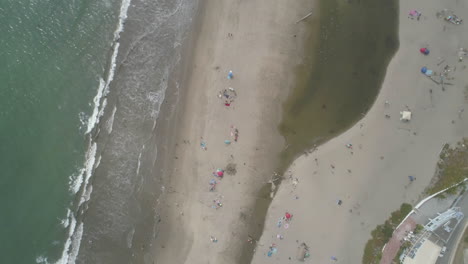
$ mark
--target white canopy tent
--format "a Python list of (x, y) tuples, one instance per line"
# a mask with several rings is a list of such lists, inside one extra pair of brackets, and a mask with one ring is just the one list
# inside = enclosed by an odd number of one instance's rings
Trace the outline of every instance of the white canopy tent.
[(401, 117), (400, 118), (401, 121), (405, 121), (406, 122), (411, 120), (412, 114), (410, 111), (404, 111), (400, 112)]

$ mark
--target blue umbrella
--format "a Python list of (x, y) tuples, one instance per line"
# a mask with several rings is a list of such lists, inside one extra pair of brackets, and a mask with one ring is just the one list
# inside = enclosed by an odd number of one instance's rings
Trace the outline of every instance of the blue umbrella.
[(427, 72), (427, 68), (426, 67), (422, 67), (421, 69), (421, 73), (423, 73), (423, 74)]

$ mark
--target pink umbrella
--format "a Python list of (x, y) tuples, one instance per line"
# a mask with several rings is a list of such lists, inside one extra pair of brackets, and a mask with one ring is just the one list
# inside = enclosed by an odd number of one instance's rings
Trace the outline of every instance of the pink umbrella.
[(409, 13), (410, 16), (418, 16), (419, 14), (419, 12), (415, 10), (411, 10)]
[(216, 173), (219, 177), (223, 177), (224, 173), (222, 170), (218, 170)]

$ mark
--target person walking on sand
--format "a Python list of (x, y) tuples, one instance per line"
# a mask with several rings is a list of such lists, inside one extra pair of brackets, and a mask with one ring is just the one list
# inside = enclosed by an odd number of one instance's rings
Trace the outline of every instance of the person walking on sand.
[(230, 79), (233, 79), (233, 73), (231, 69), (228, 73), (228, 77), (226, 78)]

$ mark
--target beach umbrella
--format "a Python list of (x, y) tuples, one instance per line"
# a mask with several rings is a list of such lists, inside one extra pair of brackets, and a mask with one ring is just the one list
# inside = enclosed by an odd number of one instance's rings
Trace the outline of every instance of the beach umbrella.
[(419, 12), (418, 14), (418, 11), (414, 10), (411, 10), (409, 13), (410, 16), (418, 16)]
[(423, 74), (427, 72), (427, 67), (422, 67), (421, 69), (421, 73), (423, 73)]
[(421, 48), (420, 51), (422, 54), (427, 55), (428, 55), (430, 51), (428, 50), (430, 49), (425, 48)]
[(288, 219), (288, 220), (292, 218), (290, 217), (292, 217), (290, 213), (286, 212), (285, 215), (286, 219)]
[(219, 177), (223, 177), (224, 173), (224, 171), (218, 169), (216, 173)]

